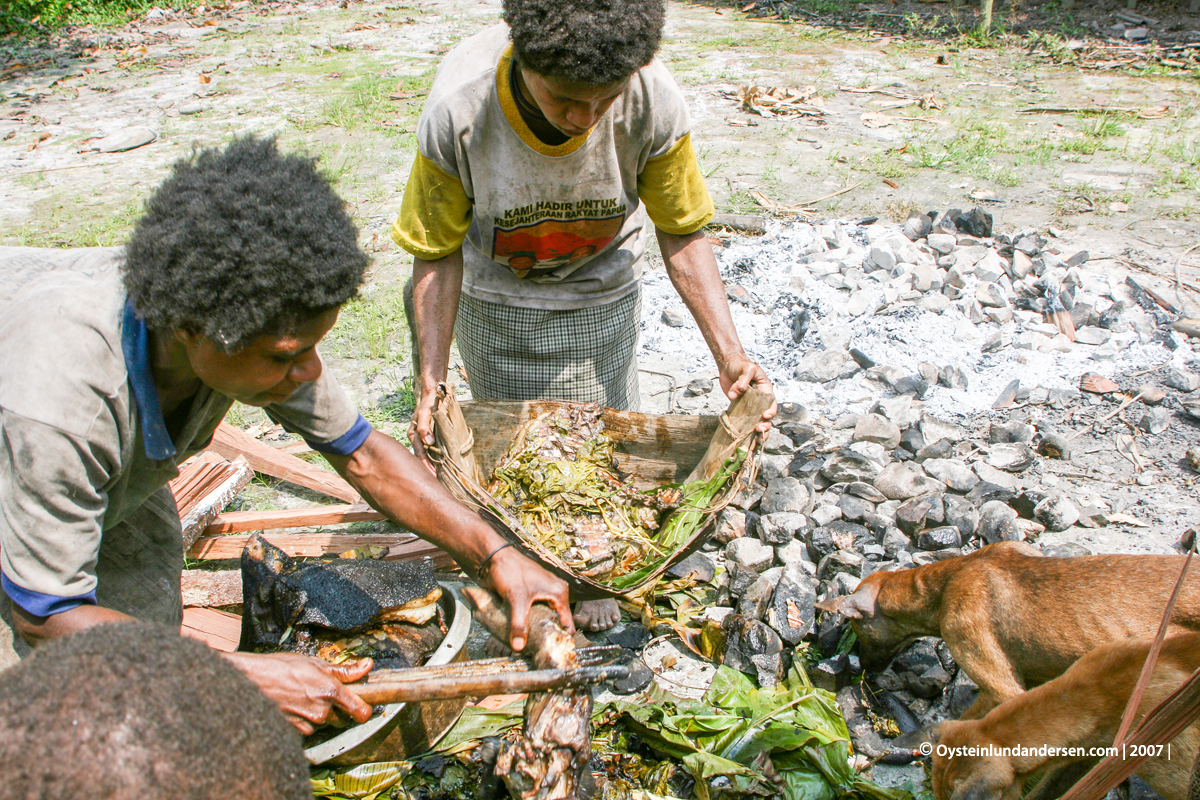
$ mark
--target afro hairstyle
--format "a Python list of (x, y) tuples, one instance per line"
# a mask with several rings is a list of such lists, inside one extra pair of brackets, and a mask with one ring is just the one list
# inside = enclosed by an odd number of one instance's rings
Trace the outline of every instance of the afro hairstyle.
[(514, 53), (519, 64), (539, 75), (553, 77), (593, 86), (605, 86), (625, 80), (651, 61), (660, 44), (665, 16), (665, 0), (503, 0), (504, 19), (510, 27)]
[(205, 335), (224, 353), (236, 352), (261, 335), (290, 333), (299, 325), (355, 297), (369, 260), (357, 244), (357, 230), (327, 179), (318, 172), (315, 159), (279, 153), (274, 140), (248, 137), (236, 139), (224, 149), (207, 149), (175, 164), (171, 175), (150, 198), (126, 248), (123, 281), (134, 308), (152, 330), (178, 329)]
[(313, 797), (300, 737), (281, 712), (246, 676), (212, 649), (165, 626), (140, 623), (97, 625), (41, 645), (27, 658), (0, 674), (0, 798), (34, 797), (53, 800), (286, 800)]

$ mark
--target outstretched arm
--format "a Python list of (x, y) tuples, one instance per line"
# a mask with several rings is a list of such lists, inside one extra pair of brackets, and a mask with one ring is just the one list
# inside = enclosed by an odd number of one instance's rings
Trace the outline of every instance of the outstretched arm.
[(435, 261), (414, 258), (413, 275), (413, 311), (419, 371), (416, 388), (419, 395), (409, 436), (414, 452), (432, 470), (424, 446), (433, 444), (432, 414), (436, 398), (436, 386), (447, 377), (449, 354), (460, 297), (463, 275), (463, 260), (461, 247), (449, 255)]
[[(326, 455), (331, 464), (374, 507), (395, 521), (452, 554), (460, 565), (502, 596), (512, 609), (513, 621), (510, 646), (518, 652), (524, 648), (529, 607), (536, 601), (546, 601), (558, 614), (565, 629), (573, 631), (566, 584), (518, 552), (478, 515), (454, 499), (417, 459), (400, 443), (377, 431), (372, 431), (362, 446), (348, 456)], [(478, 567), (491, 555), (482, 575)]]
[[(761, 367), (747, 357), (737, 336), (712, 248), (702, 229), (690, 234), (678, 235), (656, 229), (658, 239), (668, 275), (696, 322), (716, 362), (722, 390), (730, 400), (736, 399), (751, 385), (768, 394), (773, 394), (772, 384)], [(774, 403), (764, 413), (758, 429), (765, 432), (778, 408)]]
[[(343, 709), (359, 722), (364, 722), (371, 717), (371, 707), (343, 685), (363, 677), (370, 668), (370, 660), (336, 667), (314, 657), (291, 654), (222, 653), (225, 657), (251, 679), (265, 695), (278, 705), (288, 720), (303, 734), (311, 733), (316, 725), (333, 719), (336, 707)], [(97, 625), (133, 622), (134, 618), (120, 612), (88, 603), (47, 617), (33, 616), (13, 604), (13, 627), (25, 640), (34, 645)]]

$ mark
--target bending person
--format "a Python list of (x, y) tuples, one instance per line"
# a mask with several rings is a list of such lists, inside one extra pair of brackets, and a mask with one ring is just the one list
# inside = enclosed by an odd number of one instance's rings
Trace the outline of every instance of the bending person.
[[(477, 515), (454, 500), (404, 446), (370, 427), (323, 364), (316, 349), (362, 281), (368, 260), (340, 200), (309, 158), (280, 154), (272, 141), (245, 139), (181, 162), (150, 199), (127, 247), (56, 251), (0, 247), (0, 610), (0, 667), (12, 662), (34, 644), (101, 623), (138, 619), (179, 627), (182, 616), (180, 581), (183, 556), (179, 517), (168, 485), (181, 461), (204, 448), (234, 401), (264, 408), (270, 417), (309, 442), (375, 509), (448, 551), (466, 568), (499, 593), (513, 608), (513, 648), (523, 648), (528, 608), (536, 600), (548, 601), (569, 624), (565, 584), (520, 554)], [(228, 655), (305, 733), (340, 706), (362, 721), (371, 709), (341, 684), (362, 676), (370, 664), (339, 668), (305, 656), (233, 653)]]

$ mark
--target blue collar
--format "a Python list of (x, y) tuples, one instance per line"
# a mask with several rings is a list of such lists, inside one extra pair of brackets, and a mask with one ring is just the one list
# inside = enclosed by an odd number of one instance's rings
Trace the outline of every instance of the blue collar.
[(124, 312), (122, 331), (122, 347), (129, 381), (139, 414), (139, 421), (146, 457), (153, 461), (162, 461), (175, 458), (177, 451), (166, 427), (150, 365), (149, 334), (144, 321), (137, 316), (131, 303), (127, 301)]

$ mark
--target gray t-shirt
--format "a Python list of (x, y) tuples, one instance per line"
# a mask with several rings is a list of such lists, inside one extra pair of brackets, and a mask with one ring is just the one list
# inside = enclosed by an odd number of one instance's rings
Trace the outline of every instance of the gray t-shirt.
[(500, 23), (460, 43), (441, 63), (418, 125), (419, 150), (392, 235), (396, 242), (414, 255), (430, 261), (462, 248), (464, 267), (463, 292), (475, 299), (520, 307), (559, 310), (599, 306), (616, 301), (634, 291), (640, 278), (648, 215), (657, 227), (672, 234), (692, 233), (712, 217), (713, 206), (691, 145), (689, 119), (683, 93), (657, 58), (634, 74), (625, 90), (588, 133), (554, 146), (541, 142), (522, 119), (511, 90), (512, 57), (508, 26)]
[[(128, 323), (142, 325), (127, 309), (126, 294), (120, 278), (121, 248), (58, 250), (0, 247), (0, 572), (13, 600), (30, 612), (67, 610), (71, 604), (55, 604), (54, 597), (91, 603), (96, 586), (95, 565), (105, 534), (178, 474), (177, 464), (204, 448), (234, 401), (203, 386), (194, 398), (180, 433), (173, 441), (144, 435), (133, 380), (140, 366), (126, 364)], [(350, 430), (359, 445), (369, 431), (353, 404), (327, 370), (316, 382), (304, 385), (291, 399), (266, 410), (287, 428), (314, 443), (345, 442)]]

